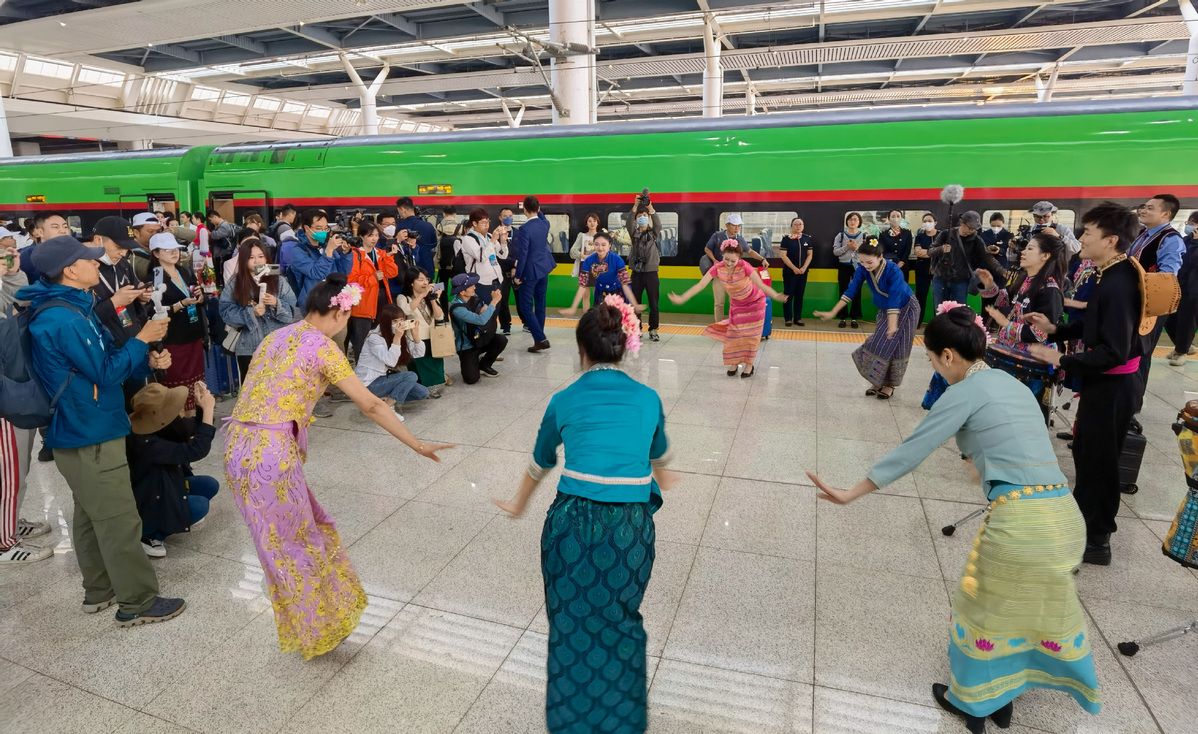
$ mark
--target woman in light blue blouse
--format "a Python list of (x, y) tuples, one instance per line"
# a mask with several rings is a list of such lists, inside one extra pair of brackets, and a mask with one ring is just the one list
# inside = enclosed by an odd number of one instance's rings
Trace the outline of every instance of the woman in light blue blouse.
[(548, 512), (541, 540), (542, 567), (549, 624), (546, 724), (551, 734), (602, 732), (638, 733), (646, 730), (646, 635), (639, 610), (655, 559), (655, 531), (652, 515), (661, 504), (660, 489), (670, 489), (677, 477), (666, 469), (668, 444), (662, 402), (656, 393), (617, 368), (629, 344), (639, 349), (639, 322), (630, 306), (602, 303), (582, 316), (576, 334), (584, 374), (551, 398), (537, 437), (532, 459), (515, 501), (495, 503), (505, 511), (519, 517), (538, 483), (558, 462), (557, 446), (565, 444), (565, 460), (556, 498)]
[(1036, 399), (1022, 383), (1002, 370), (989, 369), (985, 362), (986, 336), (969, 307), (956, 307), (934, 318), (925, 330), (925, 343), (930, 360), (949, 386), (912, 434), (871, 468), (864, 479), (850, 490), (834, 489), (810, 473), (822, 499), (844, 505), (910, 473), (947, 440), (954, 437), (961, 452), (974, 461), (990, 504), (952, 600), (949, 649), (950, 684), (933, 683), (932, 694), (941, 707), (964, 718), (969, 732), (983, 733), (987, 715), (1003, 729), (1010, 725), (1014, 699), (1027, 688), (1043, 688), (1067, 692), (1089, 713), (1099, 713), (1098, 687), (1085, 620), (1073, 579), (1086, 545), (1085, 523), (1061, 471)]

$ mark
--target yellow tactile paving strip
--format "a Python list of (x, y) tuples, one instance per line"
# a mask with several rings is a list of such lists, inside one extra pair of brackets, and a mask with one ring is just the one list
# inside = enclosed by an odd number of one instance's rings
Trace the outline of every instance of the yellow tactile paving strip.
[[(863, 343), (873, 331), (823, 331), (819, 330), (774, 328), (770, 340), (783, 340), (834, 343)], [(663, 324), (658, 328), (661, 334), (702, 335), (703, 326)], [(563, 328), (574, 328), (577, 323), (577, 319), (549, 318), (546, 323), (546, 327)], [(1154, 358), (1165, 358), (1172, 351), (1171, 347), (1157, 347), (1154, 352)], [(917, 334), (914, 339), (914, 345), (923, 347), (923, 337)], [(517, 317), (513, 317), (513, 324), (521, 324)]]

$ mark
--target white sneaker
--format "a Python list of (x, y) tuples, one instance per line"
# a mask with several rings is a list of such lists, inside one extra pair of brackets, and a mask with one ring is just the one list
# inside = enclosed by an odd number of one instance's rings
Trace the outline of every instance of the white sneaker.
[(1187, 361), (1187, 356), (1174, 351), (1171, 351), (1168, 356), (1168, 362), (1171, 366), (1180, 367), (1185, 365)]
[(25, 547), (19, 541), (7, 550), (0, 554), (0, 565), (7, 564), (17, 564), (30, 563), (47, 559), (53, 555), (53, 548), (35, 548)]
[(18, 519), (16, 535), (22, 539), (32, 538), (47, 534), (51, 532), (51, 527), (48, 523), (42, 522), (33, 522), (22, 519)]
[(1198, 346), (1191, 346), (1188, 350), (1187, 354), (1191, 356), (1198, 355)]
[(402, 415), (398, 409), (393, 407), (393, 409), (400, 422), (404, 422), (404, 416)]
[(141, 542), (142, 547), (147, 556), (153, 558), (164, 558), (167, 554), (164, 544), (159, 540), (143, 538)]

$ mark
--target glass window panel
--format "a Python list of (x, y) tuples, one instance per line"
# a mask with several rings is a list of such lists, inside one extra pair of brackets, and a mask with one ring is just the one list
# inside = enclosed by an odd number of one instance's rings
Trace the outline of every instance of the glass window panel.
[[(678, 255), (678, 234), (679, 220), (677, 212), (656, 211), (662, 227), (659, 243), (663, 257), (673, 257)], [(631, 242), (625, 226), (625, 218), (630, 211), (617, 211), (609, 213), (608, 218), (607, 228), (620, 245), (620, 255), (626, 254), (625, 246), (630, 247)]]
[(744, 223), (741, 230), (741, 235), (753, 250), (767, 258), (775, 257), (775, 250), (780, 245), (782, 237), (789, 232), (791, 220), (798, 215), (793, 211), (750, 211), (746, 212), (721, 212), (719, 220), (721, 230), (730, 214), (739, 213)]

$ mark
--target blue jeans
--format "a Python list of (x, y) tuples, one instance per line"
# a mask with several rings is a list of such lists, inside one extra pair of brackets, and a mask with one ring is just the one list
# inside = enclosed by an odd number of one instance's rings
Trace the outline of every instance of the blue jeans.
[[(189, 477), (186, 481), (188, 495), (187, 499), (190, 517), (189, 524), (193, 525), (208, 514), (210, 506), (210, 501), (219, 491), (219, 481), (213, 477), (198, 475)], [(151, 526), (145, 526), (143, 530), (143, 537), (161, 541), (168, 535), (158, 531)]]
[(938, 309), (940, 304), (945, 301), (954, 301), (963, 304), (967, 302), (969, 281), (946, 281), (935, 276), (932, 280), (933, 304), (934, 310)]
[(402, 403), (412, 400), (425, 400), (429, 394), (427, 387), (419, 384), (417, 373), (413, 371), (402, 371), (380, 376), (369, 384), (368, 389), (375, 395), (381, 398), (389, 398), (398, 403)]
[(524, 281), (519, 288), (519, 311), (521, 318), (525, 320), (531, 331), (535, 343), (546, 341), (544, 330), (546, 318), (546, 302), (548, 278), (546, 277), (535, 281)]

